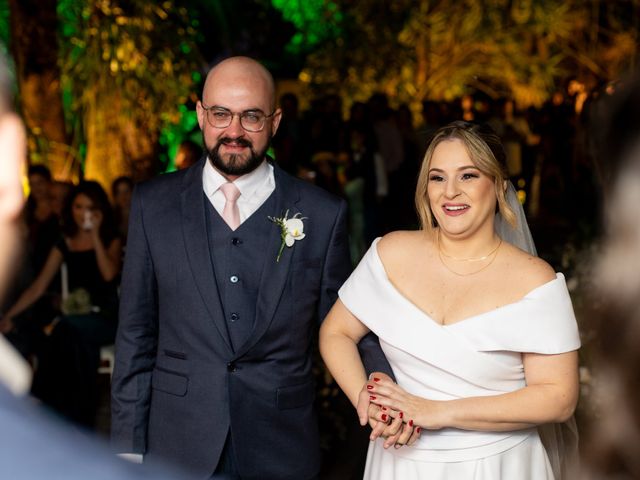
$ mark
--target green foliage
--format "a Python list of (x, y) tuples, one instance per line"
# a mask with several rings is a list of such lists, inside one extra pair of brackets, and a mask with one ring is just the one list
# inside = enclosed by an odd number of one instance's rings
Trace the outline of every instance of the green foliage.
[[(612, 79), (628, 66), (638, 50), (637, 26), (630, 19), (639, 14), (640, 9), (629, 2), (595, 2), (595, 10), (592, 2), (559, 0), (516, 1), (508, 0), (443, 0), (436, 2), (425, 0), (399, 0), (392, 2), (356, 2), (352, 0), (334, 0), (344, 19), (341, 35), (327, 40), (308, 56), (307, 65), (301, 76), (312, 89), (336, 91), (352, 100), (364, 100), (377, 91), (386, 92), (394, 103), (418, 103), (425, 99), (450, 100), (472, 90), (481, 90), (493, 97), (511, 96), (522, 106), (541, 105), (565, 79), (573, 76), (585, 76), (599, 81)], [(286, 3), (293, 10), (300, 9), (298, 2), (273, 2)]]
[(287, 46), (288, 51), (295, 54), (311, 51), (326, 41), (339, 37), (342, 30), (341, 25), (344, 17), (336, 2), (325, 0), (272, 0), (272, 6), (281, 11), (284, 19), (294, 24), (297, 30)]
[(8, 46), (10, 37), (10, 10), (8, 0), (0, 0), (0, 40), (1, 44), (0, 46), (6, 50)]
[(151, 2), (143, 0), (59, 0), (58, 13), (60, 20), (62, 87), (72, 93), (71, 111), (75, 114), (81, 114), (104, 98), (117, 98), (117, 104), (112, 105), (150, 134), (156, 134), (164, 125), (180, 123), (181, 114), (177, 106), (184, 104), (193, 89), (196, 78), (193, 74), (201, 64), (197, 47), (199, 23), (178, 0)]
[(166, 171), (171, 171), (175, 170), (174, 160), (180, 144), (186, 139), (193, 141), (196, 143), (201, 143), (201, 135), (198, 126), (197, 113), (192, 109), (188, 109), (184, 104), (179, 107), (180, 120), (176, 123), (168, 124), (161, 132), (159, 142), (165, 153), (161, 154), (161, 159)]

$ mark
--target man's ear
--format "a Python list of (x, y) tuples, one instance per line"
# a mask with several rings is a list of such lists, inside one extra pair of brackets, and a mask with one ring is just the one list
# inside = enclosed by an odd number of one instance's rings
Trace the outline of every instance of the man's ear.
[(271, 131), (272, 138), (276, 133), (278, 129), (282, 116), (282, 111), (279, 107), (274, 113), (274, 114), (271, 119), (272, 123), (272, 133)]
[(202, 131), (204, 131), (204, 124), (205, 120), (206, 112), (204, 109), (200, 100), (198, 100), (196, 104), (196, 110), (198, 122), (199, 126)]

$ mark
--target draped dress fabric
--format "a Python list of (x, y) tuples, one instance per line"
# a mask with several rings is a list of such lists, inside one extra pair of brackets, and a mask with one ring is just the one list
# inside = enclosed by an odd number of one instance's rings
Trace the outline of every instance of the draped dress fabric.
[[(580, 345), (576, 321), (563, 274), (557, 274), (556, 279), (537, 287), (518, 301), (449, 325), (440, 325), (400, 293), (389, 280), (377, 251), (377, 239), (339, 292), (340, 299), (347, 309), (379, 337), (382, 348), (394, 371), (398, 384), (411, 394), (434, 400), (450, 400), (467, 397), (496, 395), (517, 390), (525, 386), (525, 380), (521, 352), (556, 354), (576, 350)], [(552, 468), (536, 428), (505, 432), (484, 432), (446, 428), (437, 431), (423, 430), (421, 437), (413, 446), (385, 450), (381, 438), (370, 444), (364, 479), (510, 479), (554, 479)]]

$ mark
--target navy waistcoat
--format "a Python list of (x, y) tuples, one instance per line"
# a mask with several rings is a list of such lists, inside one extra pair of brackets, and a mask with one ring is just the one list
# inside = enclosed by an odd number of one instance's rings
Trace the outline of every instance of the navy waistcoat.
[(268, 236), (275, 234), (273, 224), (268, 218), (275, 202), (273, 193), (261, 206), (233, 232), (212, 205), (205, 195), (204, 197), (207, 220), (207, 232), (210, 249), (212, 265), (215, 275), (218, 291), (226, 321), (227, 329), (232, 348), (236, 351), (249, 338), (254, 328), (256, 320), (255, 316), (259, 285), (265, 261), (269, 261), (269, 257), (264, 255)]

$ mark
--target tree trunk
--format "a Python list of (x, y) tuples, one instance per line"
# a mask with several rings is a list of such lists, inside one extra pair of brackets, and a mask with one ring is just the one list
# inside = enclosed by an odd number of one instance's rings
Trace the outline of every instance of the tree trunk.
[(74, 160), (69, 147), (69, 138), (66, 132), (60, 86), (60, 70), (58, 66), (57, 11), (57, 0), (9, 0), (11, 23), (11, 49), (16, 65), (16, 73), (20, 96), (21, 109), (29, 135), (29, 156), (31, 160), (47, 165), (56, 179), (67, 180), (73, 178), (75, 172), (71, 171), (70, 166)]
[(158, 167), (157, 134), (148, 131), (144, 131), (133, 122), (127, 114), (122, 112), (121, 103), (117, 92), (114, 88), (110, 94), (104, 94), (94, 97), (94, 101), (88, 106), (84, 123), (87, 144), (87, 148), (84, 170), (84, 177), (89, 180), (97, 180), (108, 192), (114, 179), (122, 175), (130, 176), (135, 182), (146, 180), (155, 175)]

